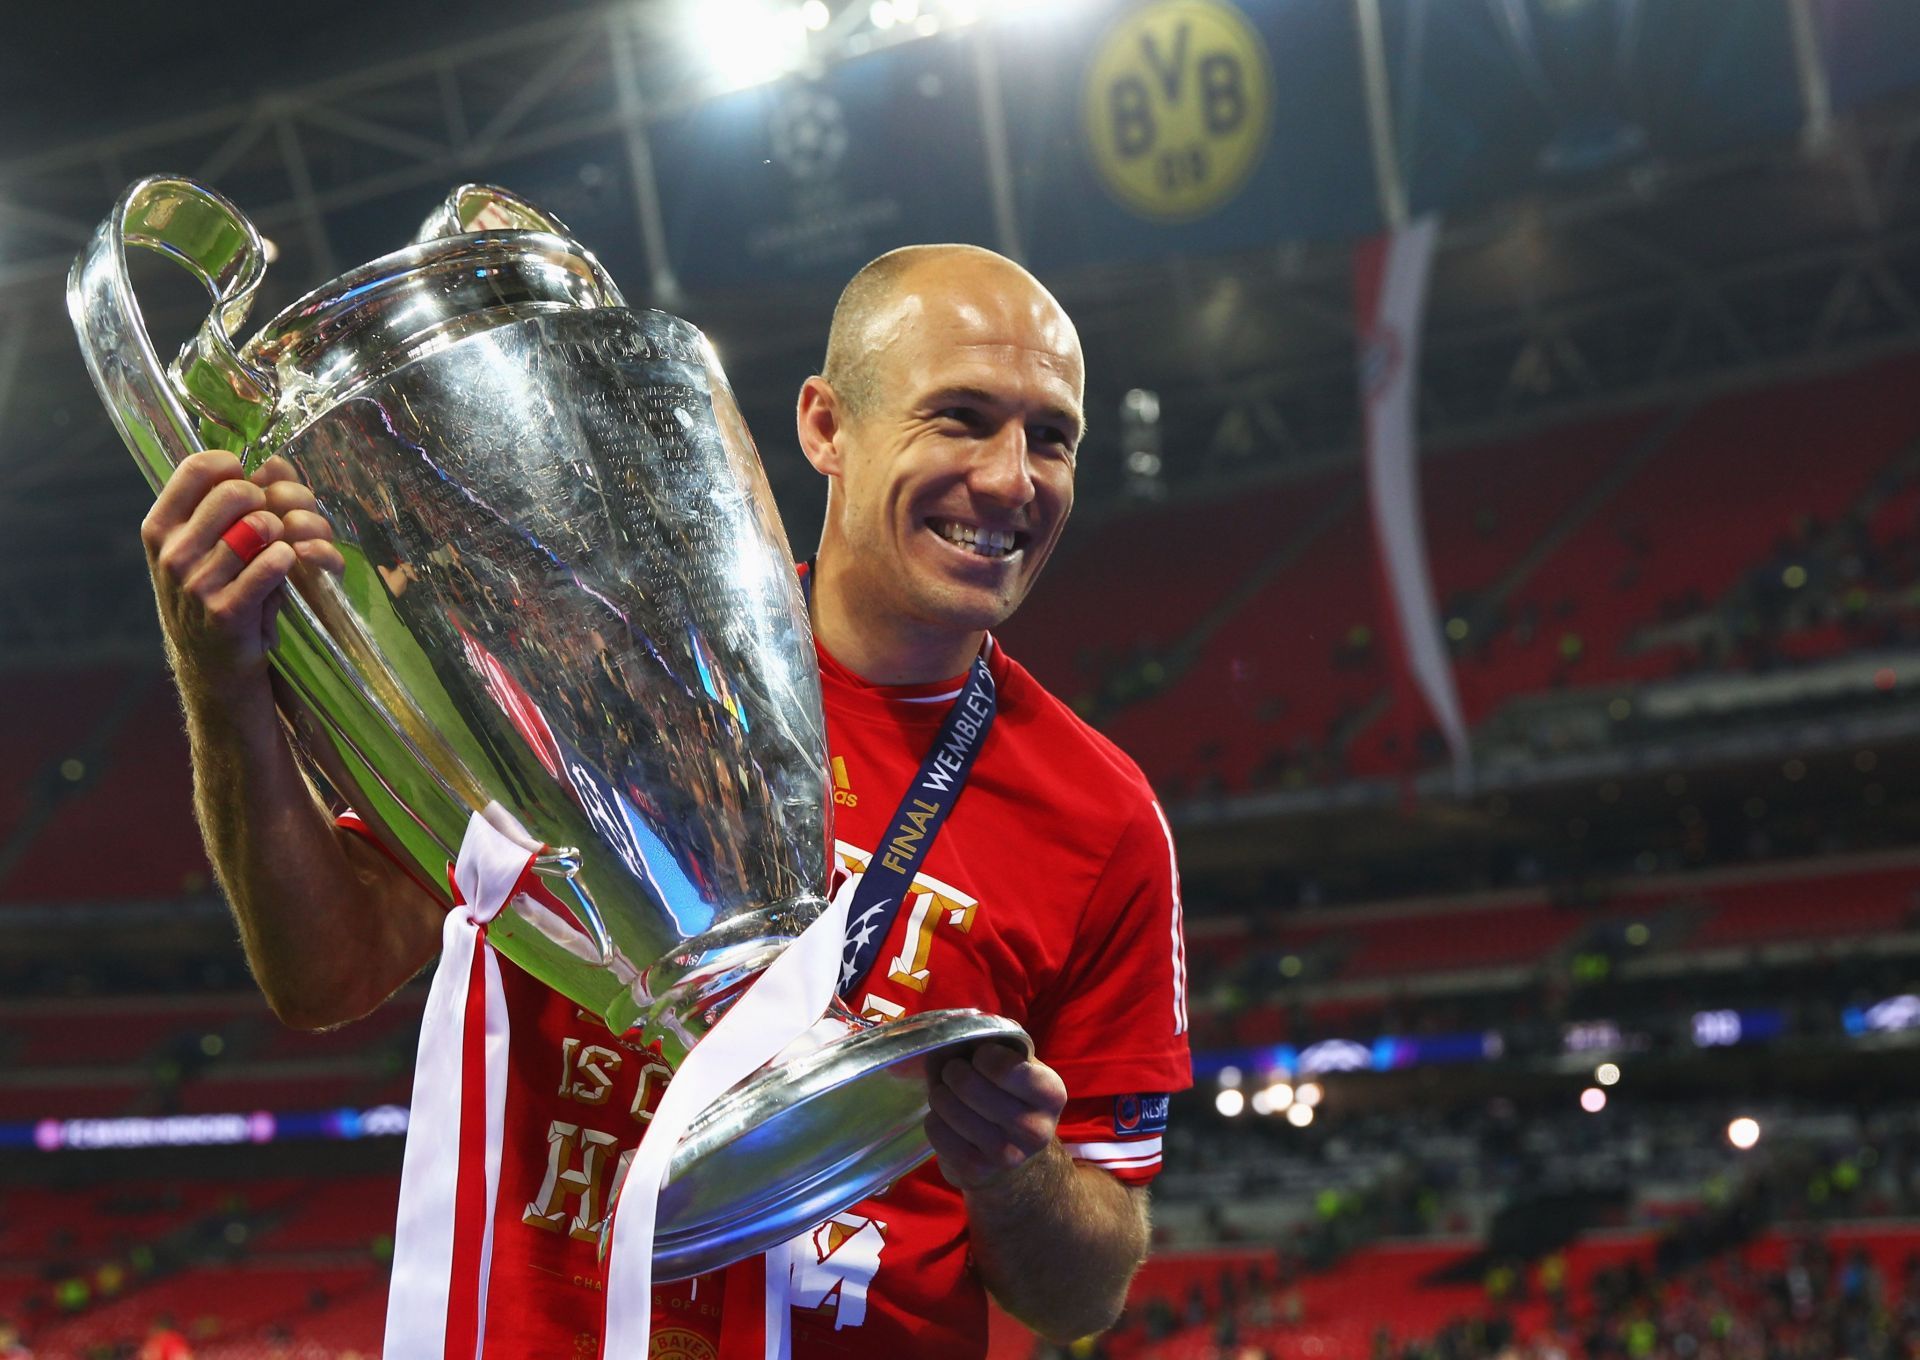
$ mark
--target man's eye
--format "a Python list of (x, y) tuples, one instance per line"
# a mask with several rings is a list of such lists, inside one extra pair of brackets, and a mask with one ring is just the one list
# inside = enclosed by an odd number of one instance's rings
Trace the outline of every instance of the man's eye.
[(962, 407), (949, 407), (936, 412), (936, 419), (945, 422), (960, 425), (969, 430), (977, 429), (981, 423), (979, 413), (972, 408)]
[(1055, 447), (1069, 452), (1073, 451), (1073, 441), (1064, 430), (1054, 426), (1039, 426), (1029, 429), (1028, 439), (1030, 443)]

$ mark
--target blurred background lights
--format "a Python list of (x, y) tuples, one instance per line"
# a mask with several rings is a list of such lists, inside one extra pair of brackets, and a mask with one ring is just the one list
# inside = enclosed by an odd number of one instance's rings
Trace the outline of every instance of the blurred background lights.
[(1603, 1087), (1610, 1087), (1615, 1085), (1621, 1080), (1621, 1070), (1617, 1064), (1610, 1062), (1604, 1062), (1596, 1067), (1594, 1075), (1599, 1085)]
[(1311, 1124), (1316, 1116), (1313, 1108), (1296, 1102), (1287, 1108), (1286, 1117), (1289, 1123), (1297, 1128), (1304, 1128)]
[(1245, 1096), (1237, 1089), (1228, 1088), (1218, 1092), (1215, 1099), (1215, 1108), (1222, 1115), (1230, 1118), (1240, 1115), (1246, 1106)]
[(1607, 1104), (1607, 1094), (1598, 1087), (1589, 1087), (1580, 1092), (1580, 1107), (1589, 1114), (1596, 1114), (1604, 1110)]
[(1239, 1088), (1243, 1079), (1241, 1069), (1236, 1066), (1229, 1065), (1222, 1068), (1218, 1075), (1218, 1083), (1223, 1088)]
[(1726, 1135), (1729, 1142), (1735, 1147), (1744, 1151), (1752, 1148), (1758, 1143), (1762, 1131), (1759, 1122), (1751, 1117), (1743, 1116), (1733, 1119), (1727, 1126)]
[(740, 88), (770, 81), (795, 68), (805, 58), (807, 33), (813, 25), (807, 7), (772, 3), (767, 0), (704, 0), (691, 10), (691, 30), (696, 49), (725, 88)]
[(1323, 1088), (1319, 1083), (1310, 1081), (1300, 1084), (1294, 1093), (1295, 1103), (1309, 1109), (1317, 1107), (1322, 1101), (1324, 1094)]

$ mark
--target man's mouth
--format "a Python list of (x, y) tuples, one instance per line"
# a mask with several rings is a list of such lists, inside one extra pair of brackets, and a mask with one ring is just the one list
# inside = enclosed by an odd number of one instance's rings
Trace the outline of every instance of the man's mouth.
[(1004, 560), (1018, 555), (1024, 548), (1028, 535), (1020, 531), (984, 528), (949, 519), (929, 518), (925, 523), (930, 530), (950, 544), (973, 555), (991, 560)]

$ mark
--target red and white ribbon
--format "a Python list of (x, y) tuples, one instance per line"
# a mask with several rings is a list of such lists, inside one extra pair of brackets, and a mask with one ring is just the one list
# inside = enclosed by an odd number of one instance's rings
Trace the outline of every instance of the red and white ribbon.
[[(768, 1062), (821, 1019), (833, 999), (839, 968), (851, 879), (818, 917), (778, 956), (689, 1053), (668, 1084), (631, 1163), (615, 1209), (606, 1293), (607, 1305), (601, 1360), (642, 1360), (648, 1354), (651, 1314), (652, 1257), (659, 1195), (673, 1152), (688, 1128), (708, 1105)], [(766, 1254), (763, 1323), (765, 1360), (787, 1360), (789, 1353), (789, 1247), (783, 1242)], [(735, 1269), (729, 1276), (729, 1294), (752, 1274)]]
[(423, 1017), (404, 1160), (383, 1355), (409, 1359), (478, 1360), (484, 1339), (495, 1203), (499, 1185), (510, 1028), (497, 955), (485, 939), (485, 927), (515, 893), (535, 854), (503, 810), (494, 805), (472, 817), (451, 875), (457, 901), (444, 920), (442, 950)]

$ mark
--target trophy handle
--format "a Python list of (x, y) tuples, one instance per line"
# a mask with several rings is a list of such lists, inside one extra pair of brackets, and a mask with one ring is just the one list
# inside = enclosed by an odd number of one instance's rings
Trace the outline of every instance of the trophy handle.
[[(252, 223), (224, 196), (181, 177), (149, 176), (126, 190), (73, 266), (67, 288), (68, 307), (89, 370), (113, 420), (157, 493), (181, 458), (209, 447), (229, 446), (242, 453), (270, 422), (278, 393), (274, 378), (243, 361), (230, 335), (245, 319), (265, 270), (265, 249)], [(128, 276), (127, 246), (147, 248), (172, 260), (201, 280), (214, 300), (213, 310), (170, 367), (161, 367)]]
[(455, 188), (425, 220), (413, 238), (416, 244), (469, 232), (503, 230), (541, 231), (571, 239), (572, 233), (560, 219), (510, 191), (496, 186), (468, 182)]

